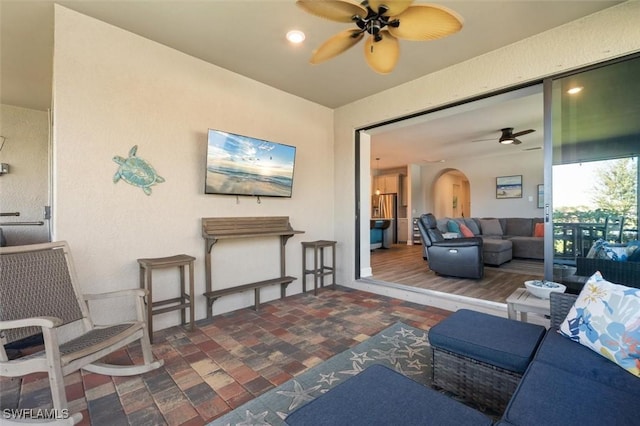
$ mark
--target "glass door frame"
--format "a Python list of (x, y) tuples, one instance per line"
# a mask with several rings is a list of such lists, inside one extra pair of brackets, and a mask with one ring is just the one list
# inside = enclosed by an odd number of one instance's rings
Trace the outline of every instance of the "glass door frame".
[(544, 280), (553, 280), (553, 264), (554, 258), (553, 247), (554, 243), (552, 214), (553, 210), (553, 202), (552, 190), (553, 186), (552, 175), (553, 145), (552, 134), (552, 86), (554, 78), (560, 78), (556, 76), (548, 78), (543, 80), (543, 132), (544, 136), (543, 143), (543, 191), (544, 197), (543, 208), (544, 230)]
[[(544, 196), (543, 213), (545, 233), (544, 244), (544, 280), (553, 280), (554, 251), (553, 206), (553, 118), (552, 110), (553, 106), (553, 83), (558, 80), (571, 76), (591, 71), (600, 68), (614, 65), (623, 62), (633, 60), (640, 60), (640, 53), (636, 53), (602, 62), (585, 67), (555, 75), (543, 79), (543, 131), (544, 135), (543, 144), (543, 174)], [(640, 182), (637, 181), (637, 201), (638, 205), (637, 210), (640, 215)], [(637, 171), (638, 179), (640, 181), (640, 164)], [(640, 160), (640, 154), (637, 158)]]
[[(544, 193), (543, 214), (545, 231), (544, 246), (544, 279), (553, 280), (554, 242), (553, 234), (552, 165), (553, 154), (552, 125), (552, 87), (553, 81), (572, 75), (624, 61), (640, 57), (640, 53), (634, 53), (625, 56), (605, 61), (585, 67), (546, 77), (542, 79), (508, 87), (491, 93), (487, 93), (447, 104), (435, 108), (417, 112), (378, 123), (353, 129), (353, 135), (355, 154), (355, 191), (354, 256), (354, 278), (357, 280), (361, 278), (361, 268), (363, 264), (362, 258), (363, 254), (362, 231), (363, 195), (369, 193), (361, 188), (362, 182), (368, 182), (363, 174), (367, 172), (369, 159), (363, 157), (361, 142), (361, 133), (387, 125), (458, 106), (463, 104), (477, 101), (543, 83), (543, 132), (544, 136), (543, 145), (543, 181)], [(638, 190), (638, 198), (640, 201), (640, 184)], [(638, 173), (640, 178), (640, 169)]]

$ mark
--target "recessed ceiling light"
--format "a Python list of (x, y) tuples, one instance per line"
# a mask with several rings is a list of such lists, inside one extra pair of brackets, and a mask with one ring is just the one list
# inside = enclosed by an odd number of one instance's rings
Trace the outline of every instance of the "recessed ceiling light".
[(567, 90), (567, 93), (572, 95), (580, 92), (584, 89), (583, 88), (582, 86), (577, 86), (579, 87), (574, 87)]
[(287, 31), (286, 38), (290, 43), (298, 44), (305, 40), (305, 35), (302, 31), (296, 30), (292, 30), (288, 32)]

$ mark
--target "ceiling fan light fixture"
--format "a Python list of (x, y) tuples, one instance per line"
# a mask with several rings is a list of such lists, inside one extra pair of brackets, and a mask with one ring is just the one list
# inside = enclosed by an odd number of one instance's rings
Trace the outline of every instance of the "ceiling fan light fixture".
[(368, 5), (373, 11), (383, 15), (391, 16), (395, 16), (405, 11), (411, 4), (414, 0), (395, 0), (391, 1), (377, 0), (369, 0)]
[(502, 134), (498, 140), (500, 144), (504, 144), (506, 145), (515, 143), (515, 137), (513, 134), (513, 128), (509, 127), (501, 129)]
[[(509, 144), (518, 145), (522, 143), (522, 141), (516, 138), (520, 136), (526, 135), (536, 131), (535, 129), (530, 129), (519, 131), (514, 133), (512, 127), (509, 127), (501, 129), (501, 134), (498, 139), (498, 143), (506, 145), (511, 145)], [(477, 139), (471, 142), (479, 142), (486, 141), (495, 140), (495, 138), (491, 138), (487, 139)]]
[(366, 0), (358, 4), (353, 0), (296, 0), (296, 4), (308, 13), (333, 21), (355, 24), (357, 28), (341, 32), (328, 39), (314, 52), (310, 61), (313, 64), (318, 64), (334, 57), (350, 48), (368, 33), (365, 48), (365, 59), (370, 68), (381, 74), (388, 74), (394, 69), (399, 57), (399, 44), (397, 39), (420, 41), (434, 40), (451, 35), (461, 30), (463, 23), (462, 18), (455, 12), (438, 5), (412, 5), (414, 0)]

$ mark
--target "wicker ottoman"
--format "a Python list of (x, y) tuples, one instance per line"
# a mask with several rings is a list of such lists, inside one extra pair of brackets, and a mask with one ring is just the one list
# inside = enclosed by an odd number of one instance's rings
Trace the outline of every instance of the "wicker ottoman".
[(359, 426), (418, 425), (431, 426), (492, 426), (492, 420), (481, 413), (447, 396), (414, 381), (382, 365), (372, 365), (360, 373), (339, 384), (324, 394), (294, 411), (285, 420), (286, 424), (293, 426), (333, 426), (340, 425)]
[(434, 385), (449, 391), (484, 408), (488, 408), (498, 413), (502, 413), (533, 356), (546, 331), (542, 326), (512, 320), (469, 310), (461, 309), (436, 325), (429, 330), (429, 340), (433, 353), (432, 381)]

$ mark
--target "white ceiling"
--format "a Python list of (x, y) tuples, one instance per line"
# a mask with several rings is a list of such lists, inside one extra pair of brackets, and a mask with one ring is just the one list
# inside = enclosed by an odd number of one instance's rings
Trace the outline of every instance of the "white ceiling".
[[(332, 22), (307, 14), (290, 0), (62, 0), (59, 4), (284, 91), (332, 108), (338, 107), (515, 42), (614, 5), (621, 1), (555, 0), (551, 1), (489, 0), (435, 2), (457, 12), (465, 19), (462, 31), (444, 39), (427, 42), (400, 41), (401, 55), (396, 69), (390, 75), (378, 75), (367, 67), (363, 55), (363, 42), (328, 62), (317, 65), (308, 64), (311, 53), (326, 39), (351, 25)], [(0, 0), (1, 45), (0, 50), (0, 103), (41, 110), (49, 109), (51, 96), (53, 48), (53, 0)], [(523, 142), (541, 145), (541, 107), (539, 117), (532, 115), (532, 105), (541, 105), (541, 99), (534, 96), (522, 105), (494, 106), (501, 109), (487, 115), (486, 111), (466, 112), (464, 116), (428, 121), (428, 132), (423, 128), (405, 128), (403, 132), (376, 136), (376, 141), (394, 140), (393, 150), (374, 152), (373, 156), (390, 159), (392, 152), (404, 152), (396, 144), (402, 142), (412, 157), (427, 160), (454, 159), (457, 143), (483, 137), (498, 137), (501, 127), (530, 128), (538, 125), (537, 132), (522, 138)], [(283, 38), (289, 29), (301, 29), (308, 37), (302, 46), (292, 46)], [(492, 147), (506, 148), (490, 141), (474, 143), (474, 150)], [(388, 163), (389, 167), (400, 161), (406, 163), (406, 158)], [(514, 149), (530, 148), (523, 143)], [(418, 146), (430, 149), (418, 152)], [(466, 123), (455, 122), (464, 118)]]
[[(372, 167), (383, 169), (401, 167), (407, 164), (423, 164), (453, 161), (471, 157), (481, 160), (485, 158), (541, 150), (543, 143), (543, 104), (542, 85), (537, 85), (416, 117), (368, 131), (371, 136), (371, 151)], [(501, 145), (498, 141), (503, 127), (513, 127), (515, 132), (534, 128), (534, 133), (518, 137), (522, 143), (518, 145)]]

